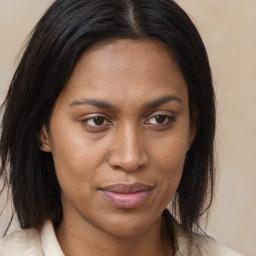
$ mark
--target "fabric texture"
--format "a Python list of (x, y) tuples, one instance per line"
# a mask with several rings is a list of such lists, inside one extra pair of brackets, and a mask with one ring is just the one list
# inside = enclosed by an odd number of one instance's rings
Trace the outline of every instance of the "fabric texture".
[[(0, 244), (0, 256), (65, 256), (57, 240), (53, 226), (50, 221), (46, 221), (43, 227), (41, 233), (34, 229), (20, 230), (12, 233), (1, 239)], [(234, 251), (215, 241), (211, 238), (200, 235), (194, 234), (189, 234), (185, 232), (175, 221), (173, 224), (174, 229), (175, 247), (175, 256), (242, 256), (242, 255)]]

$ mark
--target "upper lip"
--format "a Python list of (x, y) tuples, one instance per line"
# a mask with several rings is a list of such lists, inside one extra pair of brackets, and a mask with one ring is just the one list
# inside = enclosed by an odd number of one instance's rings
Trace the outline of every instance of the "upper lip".
[(151, 190), (153, 187), (149, 185), (141, 183), (126, 184), (122, 183), (117, 183), (119, 184), (115, 184), (104, 187), (100, 189), (100, 190), (112, 192), (117, 193), (134, 193), (138, 192), (147, 191)]

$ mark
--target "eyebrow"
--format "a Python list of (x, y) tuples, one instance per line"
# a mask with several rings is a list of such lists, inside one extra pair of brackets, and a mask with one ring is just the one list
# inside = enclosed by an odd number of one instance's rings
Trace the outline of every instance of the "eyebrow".
[(86, 98), (87, 99), (83, 99), (77, 100), (71, 103), (70, 106), (72, 107), (83, 104), (90, 105), (100, 108), (105, 109), (113, 109), (117, 108), (113, 105), (107, 102), (102, 100)]
[[(84, 99), (76, 100), (71, 103), (70, 106), (72, 107), (85, 104), (87, 105), (91, 105), (102, 109), (106, 109), (113, 110), (118, 108), (114, 105), (110, 103), (103, 100), (102, 100), (86, 98)], [(167, 95), (169, 96), (164, 96), (149, 102), (148, 102), (143, 105), (143, 108), (149, 109), (154, 108), (167, 103), (171, 101), (178, 101), (176, 102), (182, 103), (182, 101), (179, 97), (172, 95)]]
[(161, 97), (155, 100), (149, 102), (145, 104), (144, 103), (144, 108), (154, 108), (167, 103), (171, 101), (176, 101), (180, 103), (182, 103), (182, 101), (179, 97), (172, 95), (166, 95), (168, 96)]

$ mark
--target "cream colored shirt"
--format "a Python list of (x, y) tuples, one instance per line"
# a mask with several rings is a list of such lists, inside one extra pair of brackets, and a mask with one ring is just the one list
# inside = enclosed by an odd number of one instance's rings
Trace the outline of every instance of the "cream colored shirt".
[[(55, 233), (52, 223), (50, 221), (46, 221), (42, 229), (41, 233), (34, 229), (20, 230), (13, 233), (3, 238), (0, 242), (0, 256), (64, 256), (64, 255), (58, 242)], [(187, 234), (178, 224), (174, 223), (175, 249), (175, 256), (242, 256), (238, 253), (211, 239), (201, 235)]]

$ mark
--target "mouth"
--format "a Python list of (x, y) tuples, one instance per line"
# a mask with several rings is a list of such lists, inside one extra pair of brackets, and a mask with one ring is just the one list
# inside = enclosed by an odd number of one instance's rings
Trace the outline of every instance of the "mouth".
[(104, 196), (104, 198), (108, 201), (114, 206), (118, 208), (134, 208), (142, 204), (148, 197), (153, 187), (145, 184), (140, 183), (128, 184), (123, 184), (119, 183), (121, 184), (116, 184), (99, 189), (100, 193)]

